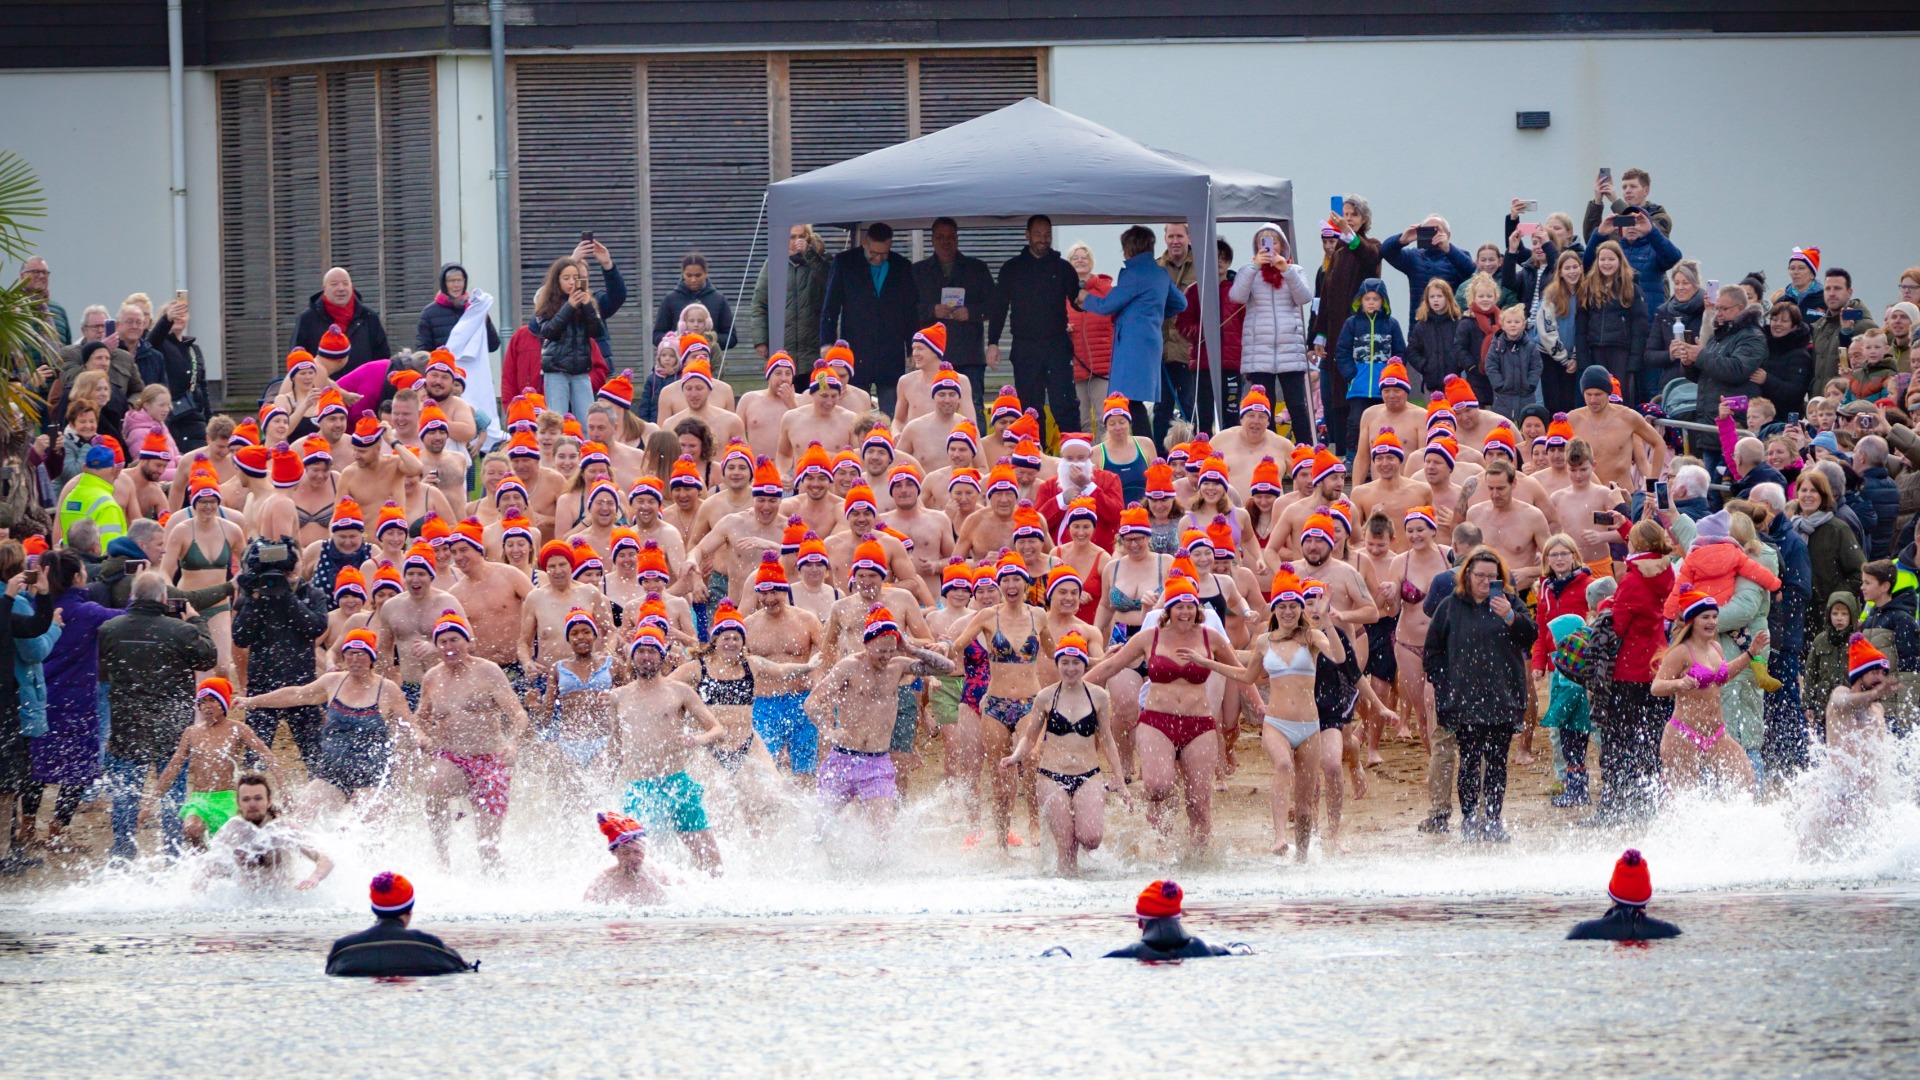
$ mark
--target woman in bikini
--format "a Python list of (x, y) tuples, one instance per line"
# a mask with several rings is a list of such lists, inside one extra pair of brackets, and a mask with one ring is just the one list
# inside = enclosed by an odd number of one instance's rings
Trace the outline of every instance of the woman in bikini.
[(1255, 466), (1248, 501), (1245, 510), (1253, 538), (1245, 564), (1256, 580), (1269, 577), (1279, 567), (1266, 564), (1265, 553), (1272, 540), (1273, 531), (1281, 512), (1277, 504), (1286, 492), (1281, 480), (1279, 464), (1270, 458), (1265, 458)]
[[(1157, 606), (1172, 560), (1170, 555), (1151, 551), (1152, 528), (1148, 510), (1135, 504), (1122, 512), (1118, 532), (1120, 555), (1108, 563), (1109, 580), (1100, 597), (1094, 624), (1099, 638), (1112, 646), (1122, 645), (1139, 630), (1147, 610)], [(1103, 683), (1111, 692), (1114, 728), (1121, 756), (1117, 765), (1123, 782), (1130, 782), (1134, 774), (1134, 731), (1139, 715), (1139, 691), (1146, 677), (1144, 663), (1115, 672), (1110, 682)]]
[(1668, 650), (1659, 663), (1650, 691), (1653, 696), (1674, 698), (1674, 712), (1663, 733), (1661, 743), (1661, 777), (1669, 793), (1691, 791), (1706, 782), (1723, 783), (1745, 794), (1753, 794), (1756, 782), (1748, 754), (1726, 729), (1721, 710), (1721, 686), (1748, 668), (1756, 654), (1765, 650), (1768, 636), (1764, 628), (1750, 638), (1731, 662), (1725, 660), (1718, 640), (1719, 606), (1709, 594), (1683, 587), (1680, 616), (1671, 635)]
[[(963, 672), (940, 677), (930, 695), (930, 707), (943, 744), (943, 764), (946, 783), (957, 791), (968, 814), (969, 835), (979, 833), (978, 779), (983, 762), (977, 696), (965, 706), (962, 700), (975, 693), (977, 663), (978, 694), (984, 694), (987, 678), (985, 655), (976, 642), (970, 642), (965, 651)], [(974, 612), (975, 574), (965, 560), (955, 558), (943, 569), (938, 608), (925, 615), (928, 630), (937, 637), (946, 635)]]
[(668, 677), (693, 687), (726, 731), (726, 737), (708, 748), (708, 752), (724, 772), (731, 775), (735, 789), (743, 796), (742, 806), (750, 826), (755, 826), (773, 810), (780, 786), (772, 757), (753, 726), (752, 713), (756, 680), (784, 680), (813, 672), (816, 663), (786, 664), (746, 653), (745, 621), (729, 600), (722, 598), (716, 607), (709, 642)]
[[(999, 764), (1002, 771), (1016, 768), (1030, 757), (1035, 759), (1041, 811), (1056, 844), (1056, 871), (1062, 876), (1079, 876), (1079, 851), (1097, 849), (1103, 838), (1106, 785), (1100, 779), (1101, 754), (1111, 763), (1120, 759), (1112, 728), (1109, 692), (1085, 682), (1090, 660), (1088, 639), (1076, 631), (1062, 637), (1052, 656), (1058, 679), (1040, 691), (1032, 709), (1021, 723), (1014, 748)], [(1133, 805), (1124, 784), (1116, 787), (1123, 801)]]
[(1244, 538), (1252, 533), (1251, 523), (1245, 510), (1233, 505), (1231, 491), (1228, 484), (1228, 468), (1219, 457), (1210, 457), (1201, 462), (1196, 495), (1181, 520), (1181, 530), (1205, 530), (1219, 517), (1224, 517), (1232, 531), (1234, 545), (1237, 549), (1246, 542)]
[(1162, 592), (1162, 620), (1145, 632), (1136, 634), (1087, 673), (1087, 681), (1099, 686), (1119, 672), (1145, 661), (1149, 684), (1135, 737), (1149, 822), (1163, 835), (1168, 832), (1167, 803), (1175, 793), (1176, 776), (1184, 785), (1189, 841), (1194, 852), (1204, 851), (1210, 842), (1212, 781), (1219, 764), (1220, 740), (1205, 683), (1212, 672), (1199, 665), (1177, 661), (1176, 651), (1183, 648), (1205, 653), (1222, 664), (1238, 662), (1225, 636), (1202, 625), (1202, 603), (1192, 579), (1178, 573), (1166, 582)]
[[(220, 486), (204, 480), (192, 485), (188, 505), (191, 513), (183, 520), (175, 521), (167, 531), (160, 570), (173, 586), (184, 591), (203, 589), (231, 581), (237, 572), (237, 556), (246, 548), (246, 535), (240, 525), (223, 516)], [(206, 609), (208, 629), (219, 653), (214, 673), (233, 680), (232, 607), (230, 598)]]
[(367, 558), (359, 568), (370, 583), (378, 567), (383, 564), (402, 565), (411, 539), (410, 531), (404, 510), (396, 503), (388, 502), (379, 511), (372, 528), (374, 542)]
[(1149, 548), (1156, 554), (1173, 555), (1177, 549), (1182, 528), (1180, 519), (1183, 509), (1177, 498), (1172, 467), (1162, 460), (1156, 460), (1147, 470), (1146, 496), (1144, 505), (1150, 537)]
[[(1013, 732), (1042, 685), (1040, 656), (1051, 653), (1054, 642), (1043, 610), (1027, 603), (1027, 590), (1033, 578), (1018, 553), (1009, 552), (1001, 556), (994, 569), (999, 604), (980, 610), (959, 624), (949, 638), (948, 654), (964, 661), (966, 648), (978, 643), (986, 649), (989, 669), (988, 685), (979, 705), (984, 760), (997, 762), (1008, 753)], [(1019, 844), (1009, 827), (1014, 790), (1013, 774), (995, 768), (991, 785), (995, 834), (1002, 846)]]
[(1012, 521), (1011, 548), (1020, 558), (1031, 577), (1026, 603), (1039, 608), (1045, 608), (1045, 586), (1055, 565), (1055, 558), (1051, 553), (1044, 517), (1028, 503), (1023, 501), (1016, 509)]
[(424, 474), (414, 475), (402, 474), (402, 489), (400, 505), (407, 521), (409, 536), (418, 537), (422, 526), (430, 514), (438, 513), (443, 520), (450, 524), (458, 519), (454, 516), (451, 504), (438, 486), (424, 483)]
[[(1330, 639), (1307, 615), (1302, 580), (1284, 568), (1273, 578), (1270, 622), (1266, 631), (1252, 642), (1249, 665), (1220, 663), (1194, 650), (1181, 648), (1176, 655), (1182, 663), (1193, 663), (1239, 682), (1267, 685), (1267, 703), (1261, 728), (1262, 740), (1274, 767), (1271, 801), (1274, 829), (1274, 855), (1285, 856), (1291, 847), (1297, 859), (1305, 861), (1315, 819), (1316, 791), (1322, 779), (1332, 792), (1339, 787), (1342, 740), (1339, 728), (1321, 728), (1315, 697), (1318, 657), (1327, 656), (1337, 664), (1347, 656), (1337, 639)], [(1294, 841), (1290, 846), (1285, 837), (1290, 805), (1294, 821)], [(1333, 812), (1333, 836), (1337, 838), (1338, 812)]]
[[(1423, 675), (1423, 648), (1431, 617), (1423, 607), (1434, 578), (1450, 568), (1450, 556), (1436, 542), (1438, 534), (1434, 508), (1425, 505), (1409, 508), (1402, 521), (1409, 549), (1392, 558), (1387, 576), (1392, 590), (1375, 596), (1383, 612), (1390, 612), (1395, 619), (1396, 681), (1399, 694), (1401, 722), (1396, 729), (1396, 738), (1410, 738), (1409, 722), (1417, 721), (1418, 734), (1430, 754), (1433, 745), (1435, 718), (1431, 687)], [(1367, 765), (1382, 763), (1377, 749), (1381, 731), (1366, 731)]]
[(1091, 624), (1097, 618), (1102, 584), (1106, 577), (1111, 555), (1092, 541), (1097, 519), (1092, 499), (1076, 499), (1071, 502), (1063, 519), (1063, 527), (1066, 540), (1051, 552), (1055, 560), (1071, 567), (1082, 583), (1081, 604), (1078, 613), (1079, 620)]
[(511, 466), (504, 454), (494, 453), (483, 458), (480, 465), (480, 475), (482, 490), (480, 497), (465, 503), (465, 515), (476, 517), (485, 525), (490, 525), (502, 516), (502, 512), (495, 499), (495, 493), (501, 482), (511, 474)]
[(324, 719), (319, 752), (308, 767), (311, 778), (296, 803), (303, 820), (310, 821), (343, 808), (363, 792), (385, 789), (395, 745), (412, 746), (412, 738), (400, 739), (414, 721), (399, 683), (375, 674), (376, 634), (363, 628), (349, 631), (336, 649), (339, 668), (303, 685), (286, 687), (258, 696), (237, 698), (235, 707), (253, 709), (324, 705)]
[(610, 762), (602, 755), (611, 738), (614, 719), (611, 691), (627, 679), (628, 672), (614, 661), (618, 648), (603, 649), (600, 627), (586, 611), (575, 607), (567, 615), (564, 632), (571, 653), (555, 660), (552, 678), (545, 680), (541, 692), (528, 694), (528, 708), (538, 739), (558, 751), (547, 758), (553, 769), (552, 778), (566, 805), (578, 811), (589, 793), (611, 781)]
[[(1363, 525), (1364, 541), (1354, 552), (1352, 562), (1382, 614), (1376, 621), (1362, 625), (1367, 641), (1365, 673), (1377, 698), (1392, 700), (1398, 679), (1398, 653), (1393, 643), (1397, 626), (1395, 599), (1399, 590), (1398, 580), (1393, 576), (1395, 527), (1383, 510), (1376, 509)], [(1375, 710), (1368, 708), (1361, 712), (1361, 723), (1353, 733), (1360, 754), (1372, 754), (1371, 760), (1378, 760), (1377, 746), (1385, 725), (1384, 717)]]

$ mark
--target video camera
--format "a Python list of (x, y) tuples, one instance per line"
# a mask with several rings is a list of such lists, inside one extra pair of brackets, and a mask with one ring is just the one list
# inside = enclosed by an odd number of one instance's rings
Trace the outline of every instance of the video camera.
[(235, 580), (237, 587), (246, 593), (282, 596), (290, 594), (292, 577), (299, 560), (299, 552), (290, 537), (271, 541), (264, 538), (255, 538), (248, 545), (242, 557), (242, 570)]

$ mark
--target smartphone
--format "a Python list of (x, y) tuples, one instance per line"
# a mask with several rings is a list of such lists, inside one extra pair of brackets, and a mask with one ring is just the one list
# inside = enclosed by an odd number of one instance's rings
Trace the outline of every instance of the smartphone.
[(1437, 227), (1429, 226), (1418, 226), (1416, 230), (1416, 239), (1417, 247), (1422, 250), (1428, 250), (1432, 248), (1434, 239), (1437, 234)]
[(117, 320), (109, 318), (105, 324), (105, 334), (110, 337), (114, 335), (116, 331)]
[(175, 303), (183, 303), (188, 301), (188, 289), (176, 289), (174, 296)]
[(1336, 216), (1344, 216), (1344, 211), (1345, 201), (1344, 196), (1338, 195), (1330, 196), (1330, 209), (1332, 214)]
[(1644, 490), (1646, 494), (1651, 495), (1656, 491), (1657, 478), (1644, 478), (1643, 483)]
[(1860, 313), (1858, 309), (1848, 308), (1843, 308), (1840, 313), (1842, 325), (1852, 325), (1858, 320)]
[(1532, 222), (1520, 222), (1517, 227), (1517, 231), (1520, 236), (1524, 238), (1529, 238), (1535, 235), (1539, 230), (1540, 224)]
[(1718, 279), (1708, 279), (1705, 284), (1706, 293), (1709, 301), (1710, 302), (1717, 297), (1721, 284)]
[(1610, 167), (1600, 167), (1598, 171), (1598, 181), (1603, 184), (1611, 183), (1612, 175)]
[(1724, 399), (1729, 409), (1735, 413), (1747, 410), (1750, 398), (1746, 395), (1728, 395)]
[(179, 598), (170, 598), (167, 603), (168, 608), (171, 614), (177, 618), (184, 617), (187, 605), (187, 600)]
[(583, 242), (592, 242), (594, 239), (594, 233), (591, 231), (582, 231), (580, 237)]
[(1269, 236), (1263, 236), (1261, 239), (1261, 250), (1267, 254), (1272, 255), (1275, 250), (1275, 246), (1273, 238)]
[(1671, 509), (1671, 505), (1668, 484), (1666, 480), (1660, 480), (1655, 483), (1655, 495), (1657, 508), (1664, 510)]
[(1786, 427), (1792, 427), (1800, 423), (1801, 417), (1797, 412), (1790, 412), (1786, 417), (1784, 422)]
[(1597, 526), (1609, 526), (1613, 524), (1613, 518), (1611, 512), (1607, 511), (1595, 511), (1592, 515), (1593, 523)]
[(424, 477), (428, 484), (433, 485), (437, 485), (440, 478), (440, 471), (436, 468), (427, 470)]
[(128, 560), (124, 565), (124, 574), (129, 577), (136, 576), (146, 570), (149, 564), (146, 560)]
[(40, 557), (36, 554), (31, 554), (26, 556), (25, 565), (25, 571), (30, 575), (36, 573), (39, 568)]
[(1521, 212), (1537, 212), (1539, 208), (1538, 200), (1522, 200), (1519, 208)]
[(1698, 345), (1698, 335), (1696, 331), (1690, 330), (1683, 331), (1683, 340), (1686, 345)]
[(1617, 228), (1631, 227), (1637, 223), (1638, 219), (1636, 215), (1630, 213), (1614, 214), (1611, 219), (1613, 225)]
[(1504, 585), (1501, 579), (1496, 577), (1489, 584), (1489, 598), (1499, 597), (1503, 595), (1504, 589)]

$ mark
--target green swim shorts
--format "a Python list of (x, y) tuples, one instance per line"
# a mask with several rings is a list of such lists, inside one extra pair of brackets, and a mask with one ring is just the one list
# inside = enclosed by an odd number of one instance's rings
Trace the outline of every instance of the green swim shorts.
[(190, 815), (200, 818), (206, 827), (208, 837), (214, 835), (229, 820), (238, 815), (236, 790), (221, 791), (189, 793), (180, 811), (182, 819)]
[(651, 829), (669, 829), (680, 833), (704, 831), (710, 827), (702, 799), (704, 788), (683, 770), (664, 777), (633, 780), (629, 783), (623, 804), (623, 811)]

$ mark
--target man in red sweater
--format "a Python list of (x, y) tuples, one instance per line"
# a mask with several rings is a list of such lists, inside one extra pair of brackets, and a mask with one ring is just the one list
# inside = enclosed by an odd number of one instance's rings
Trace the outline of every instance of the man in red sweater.
[(1068, 504), (1078, 498), (1092, 498), (1096, 513), (1094, 543), (1110, 553), (1114, 547), (1120, 514), (1124, 506), (1121, 482), (1112, 472), (1095, 469), (1092, 455), (1093, 441), (1086, 433), (1066, 433), (1061, 436), (1060, 456), (1062, 461), (1057, 475), (1041, 481), (1035, 491), (1034, 501), (1048, 524), (1050, 533), (1057, 536)]

